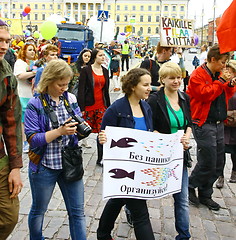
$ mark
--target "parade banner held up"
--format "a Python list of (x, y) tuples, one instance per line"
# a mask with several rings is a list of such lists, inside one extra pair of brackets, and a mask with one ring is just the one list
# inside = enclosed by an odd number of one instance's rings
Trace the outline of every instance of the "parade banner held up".
[(160, 32), (161, 38), (160, 42), (161, 46), (174, 47), (193, 47), (195, 44), (194, 37), (193, 20), (181, 19), (172, 18), (162, 17), (161, 21), (161, 25)]
[(174, 134), (164, 134), (119, 127), (106, 127), (105, 132), (106, 132), (107, 140), (103, 147), (104, 168), (103, 169), (103, 199), (116, 198), (154, 199), (163, 197), (167, 195), (176, 193), (181, 191), (183, 162), (183, 147), (179, 140), (183, 134), (182, 130)]

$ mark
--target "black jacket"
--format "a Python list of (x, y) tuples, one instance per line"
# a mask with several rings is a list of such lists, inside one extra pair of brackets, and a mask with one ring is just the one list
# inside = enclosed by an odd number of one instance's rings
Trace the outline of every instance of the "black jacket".
[[(149, 97), (147, 101), (151, 107), (153, 114), (153, 126), (154, 130), (156, 130), (161, 133), (169, 134), (171, 133), (171, 129), (170, 120), (166, 104), (165, 96), (164, 91), (164, 87), (162, 87), (159, 92), (152, 93)], [(184, 115), (187, 120), (188, 124), (187, 123), (186, 128), (191, 126), (191, 125), (190, 104), (188, 95), (183, 92), (178, 91), (179, 99), (179, 103)]]
[[(92, 69), (91, 65), (85, 66), (87, 67), (82, 68), (79, 79), (78, 96), (77, 95), (78, 104), (82, 112), (83, 111), (85, 110), (85, 106), (91, 106), (95, 104), (94, 95), (94, 82), (92, 74)], [(105, 85), (103, 89), (103, 92), (104, 104), (107, 108), (108, 107), (110, 106), (109, 87), (109, 74), (107, 69), (102, 66), (103, 72), (103, 74), (105, 78)]]

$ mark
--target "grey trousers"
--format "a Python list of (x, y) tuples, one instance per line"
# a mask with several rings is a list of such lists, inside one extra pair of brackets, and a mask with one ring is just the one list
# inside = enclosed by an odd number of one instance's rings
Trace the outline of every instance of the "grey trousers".
[(223, 122), (219, 123), (206, 123), (200, 127), (193, 123), (193, 134), (197, 144), (197, 163), (194, 168), (189, 178), (189, 188), (198, 188), (199, 198), (211, 198), (213, 191), (213, 184), (221, 174), (224, 166), (225, 157), (224, 150), (224, 127)]

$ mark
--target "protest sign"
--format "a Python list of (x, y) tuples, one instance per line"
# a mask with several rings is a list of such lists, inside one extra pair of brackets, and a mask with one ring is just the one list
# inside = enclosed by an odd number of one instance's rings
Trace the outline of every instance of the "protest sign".
[(184, 47), (193, 47), (195, 43), (194, 38), (193, 20), (181, 19), (172, 18), (162, 17), (161, 22), (161, 26), (160, 30), (161, 40), (160, 42), (161, 46), (174, 47), (179, 47), (177, 46)]
[(176, 193), (181, 191), (183, 160), (183, 147), (179, 140), (183, 134), (182, 130), (174, 134), (164, 134), (119, 127), (106, 127), (105, 131), (107, 136), (107, 141), (103, 147), (104, 168), (103, 169), (103, 199), (116, 198), (154, 199), (163, 197), (167, 195)]
[(103, 66), (107, 69), (109, 70), (110, 69), (111, 57), (104, 49), (105, 58), (104, 63), (101, 65)]

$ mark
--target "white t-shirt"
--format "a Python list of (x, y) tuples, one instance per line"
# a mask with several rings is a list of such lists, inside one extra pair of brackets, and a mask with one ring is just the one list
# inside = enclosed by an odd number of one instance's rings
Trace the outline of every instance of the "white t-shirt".
[[(32, 92), (32, 85), (26, 80), (19, 80), (17, 77), (18, 82), (18, 91), (19, 97), (28, 98), (29, 98), (33, 97)], [(23, 73), (27, 72), (27, 68), (29, 67), (27, 63), (20, 59), (17, 59), (14, 66), (14, 74), (16, 77), (20, 74)]]
[(200, 65), (201, 65), (206, 61), (207, 57), (207, 51), (203, 51), (200, 55), (199, 61), (200, 59)]

